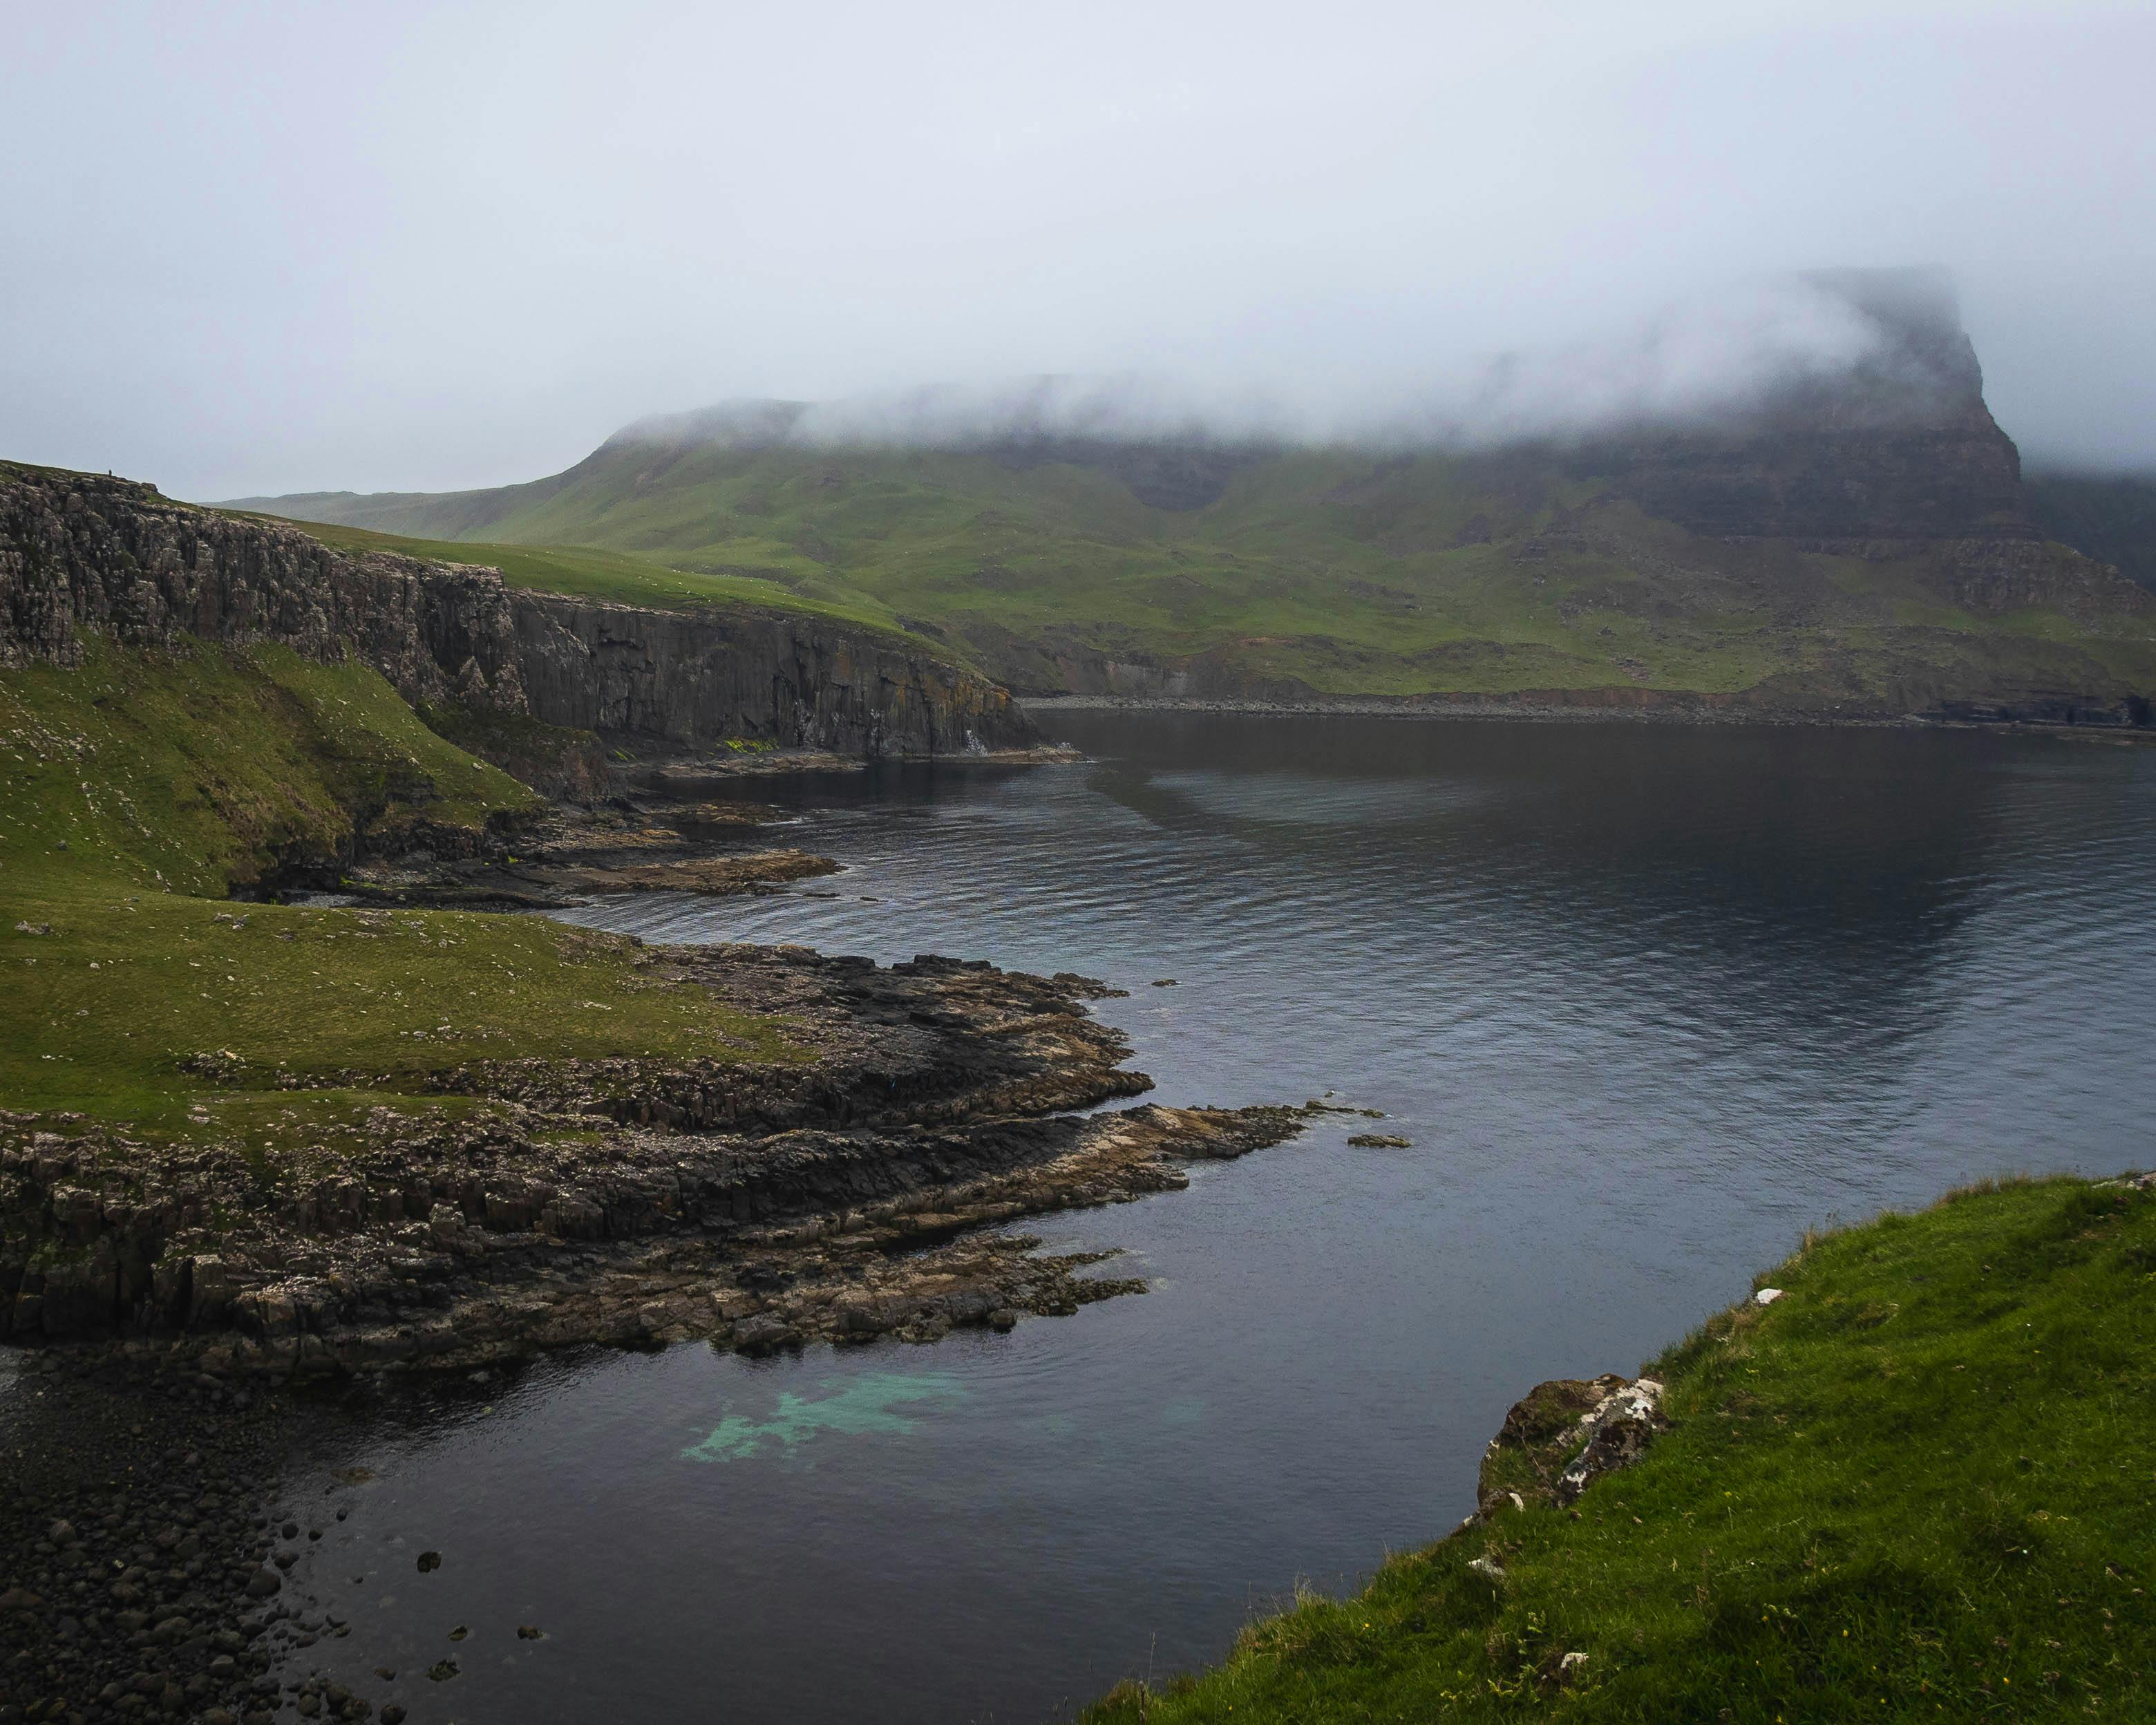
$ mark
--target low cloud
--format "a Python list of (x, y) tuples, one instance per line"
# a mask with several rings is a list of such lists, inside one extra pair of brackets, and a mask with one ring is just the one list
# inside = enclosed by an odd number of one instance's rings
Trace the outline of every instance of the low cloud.
[(1482, 8), (1348, 0), (1319, 16), (1281, 0), (1100, 0), (1094, 6), (716, 8), (685, 0), (620, 0), (608, 7), (386, 0), (362, 8), (97, 1), (14, 10), (0, 90), (0, 455), (151, 478), (179, 496), (474, 487), (556, 472), (654, 408), (752, 398), (827, 403), (783, 434), (947, 441), (1037, 426), (1041, 435), (1362, 439), (1534, 436), (1722, 411), (1805, 377), (1866, 376), (1865, 318), (1789, 282), (1815, 266), (1937, 260), (1955, 274), (1999, 419), (2032, 456), (2156, 465), (2156, 132), (2144, 117), (2156, 13), (2143, 0), (1666, 0), (1644, 8), (1539, 0)]
[(1557, 346), (1404, 377), (1321, 375), (1231, 382), (1162, 373), (1039, 377), (997, 383), (929, 385), (817, 403), (743, 401), (639, 421), (617, 435), (622, 443), (892, 446), (951, 449), (1042, 441), (1459, 446), (1591, 435), (1632, 426), (1681, 425), (1729, 418), (1861, 380), (1905, 410), (1917, 411), (1962, 382), (1955, 367), (1966, 352), (1949, 283), (1933, 271), (1861, 271), (1747, 282), (1687, 295), (1631, 327)]

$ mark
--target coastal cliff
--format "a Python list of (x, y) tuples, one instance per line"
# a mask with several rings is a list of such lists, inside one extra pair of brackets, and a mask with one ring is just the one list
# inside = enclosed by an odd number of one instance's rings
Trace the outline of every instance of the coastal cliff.
[(297, 528), (199, 509), (163, 498), (151, 486), (110, 477), (0, 464), (0, 665), (78, 663), (85, 628), (130, 646), (173, 646), (185, 634), (214, 642), (275, 642), (322, 662), (353, 652), (417, 706), (459, 702), (640, 743), (693, 750), (733, 737), (860, 755), (940, 754), (1030, 743), (1034, 731), (1006, 691), (988, 680), (873, 629), (817, 619), (721, 609), (662, 612), (515, 589), (491, 568), (329, 547)]

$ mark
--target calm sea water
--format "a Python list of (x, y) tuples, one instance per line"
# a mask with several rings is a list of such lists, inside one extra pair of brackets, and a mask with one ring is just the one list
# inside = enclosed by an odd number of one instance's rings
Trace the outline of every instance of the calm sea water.
[(1512, 1400), (1539, 1378), (1631, 1368), (1748, 1287), (1810, 1224), (1914, 1204), (1989, 1173), (2148, 1165), (2156, 1091), (2148, 1020), (2156, 971), (2156, 751), (1977, 733), (1516, 725), (1055, 713), (1049, 723), (1096, 758), (1045, 769), (906, 768), (754, 788), (802, 811), (784, 839), (844, 859), (834, 898), (628, 899), (580, 915), (665, 940), (790, 940), (891, 961), (927, 950), (1101, 975), (1132, 992), (1106, 1004), (1169, 1102), (1340, 1100), (1380, 1110), (1411, 1149), (1351, 1148), (1348, 1121), (1236, 1164), (1199, 1169), (1188, 1192), (1035, 1224), (1054, 1244), (1120, 1247), (1154, 1290), (1014, 1332), (752, 1363), (698, 1347), (553, 1363), (470, 1387), (452, 1407), (393, 1404), (351, 1455), (374, 1471), (300, 1574), (353, 1630), (308, 1653), (355, 1676), (386, 1662), (414, 1720), (1051, 1721), (1117, 1681), (1217, 1659), (1249, 1615), (1305, 1581), (1337, 1589), (1466, 1512), (1481, 1449)]

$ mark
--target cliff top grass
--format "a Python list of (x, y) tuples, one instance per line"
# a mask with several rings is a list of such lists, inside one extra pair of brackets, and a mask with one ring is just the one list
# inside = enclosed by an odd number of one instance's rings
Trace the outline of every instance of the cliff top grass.
[(350, 526), (300, 522), (303, 531), (339, 549), (392, 552), (425, 561), (474, 564), (496, 568), (512, 587), (663, 610), (725, 607), (774, 615), (807, 615), (828, 619), (923, 645), (885, 606), (865, 593), (828, 590), (812, 568), (788, 572), (786, 579), (719, 569), (684, 569), (627, 553), (578, 546), (531, 546), (409, 537)]
[(1150, 1691), (1127, 1683), (1083, 1716), (1087, 1725), (1244, 1725), (1446, 1720), (1710, 1721), (2148, 1719), (2156, 1710), (2156, 1193), (2056, 1178), (1960, 1192), (1936, 1207), (1817, 1238), (1765, 1278), (1784, 1297), (1722, 1313), (1655, 1363), (1674, 1424), (1636, 1466), (1597, 1481), (1570, 1512), (1532, 1505), (1386, 1563), (1365, 1592), (1340, 1602), (1312, 1598), (1247, 1629), (1224, 1666)]
[(797, 1059), (778, 1023), (724, 1009), (703, 989), (649, 978), (626, 941), (536, 919), (445, 911), (377, 911), (234, 903), (226, 896), (295, 858), (335, 863), (362, 824), (452, 841), (489, 822), (513, 822), (538, 805), (531, 791), (431, 732), (378, 675), (360, 665), (315, 665), (279, 647), (136, 654), (92, 640), (79, 670), (39, 665), (0, 673), (0, 1096), (16, 1111), (78, 1114), (153, 1137), (304, 1137), (369, 1101), (420, 1112), (468, 1112), (471, 1101), (437, 1096), (442, 1076), (472, 1060), (608, 1057)]

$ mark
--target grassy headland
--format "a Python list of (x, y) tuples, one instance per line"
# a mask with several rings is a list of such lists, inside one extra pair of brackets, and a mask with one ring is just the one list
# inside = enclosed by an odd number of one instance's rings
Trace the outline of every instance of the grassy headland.
[(1550, 456), (1289, 451), (1235, 465), (1216, 498), (1195, 508), (1152, 508), (1097, 465), (933, 449), (651, 445), (616, 440), (555, 479), (494, 491), (373, 499), (339, 495), (290, 500), (292, 513), (426, 536), (408, 548), (501, 564), (511, 579), (569, 590), (689, 595), (700, 590), (905, 626), (1028, 691), (1060, 687), (1058, 655), (1207, 665), (1219, 678), (1344, 696), (1610, 689), (1727, 694), (1747, 691), (1922, 706), (1944, 691), (1993, 687), (2156, 689), (2156, 631), (2144, 617), (2076, 613), (2070, 598), (2031, 591), (2004, 610), (1971, 606), (1947, 559), (1919, 543), (1867, 557), (1702, 537), (1653, 516)]
[(138, 653), (92, 641), (80, 670), (35, 665), (0, 674), (0, 1092), (19, 1111), (69, 1113), (156, 1137), (313, 1141), (388, 1101), (404, 1112), (465, 1112), (476, 1104), (439, 1094), (440, 1076), (475, 1060), (603, 1056), (788, 1058), (781, 1026), (720, 1008), (703, 989), (660, 983), (634, 968), (626, 942), (532, 919), (443, 911), (368, 911), (235, 903), (228, 896), (281, 870), (334, 870), (364, 837), (454, 846), (514, 824), (538, 806), (531, 791), (430, 731), (378, 674), (355, 662), (320, 666), (275, 646)]
[(1674, 1425), (1634, 1467), (1594, 1483), (1573, 1512), (1533, 1502), (1386, 1563), (1365, 1592), (1343, 1601), (1310, 1599), (1247, 1630), (1223, 1667), (1152, 1690), (1127, 1684), (1084, 1716), (1088, 1725), (1466, 1720), (1785, 1721), (2156, 1717), (2156, 1434), (2148, 1418), (2156, 1369), (2156, 1193), (2056, 1178), (1960, 1192), (1935, 1208), (1819, 1237), (1763, 1279), (1785, 1296), (1723, 1312), (1655, 1364)]

